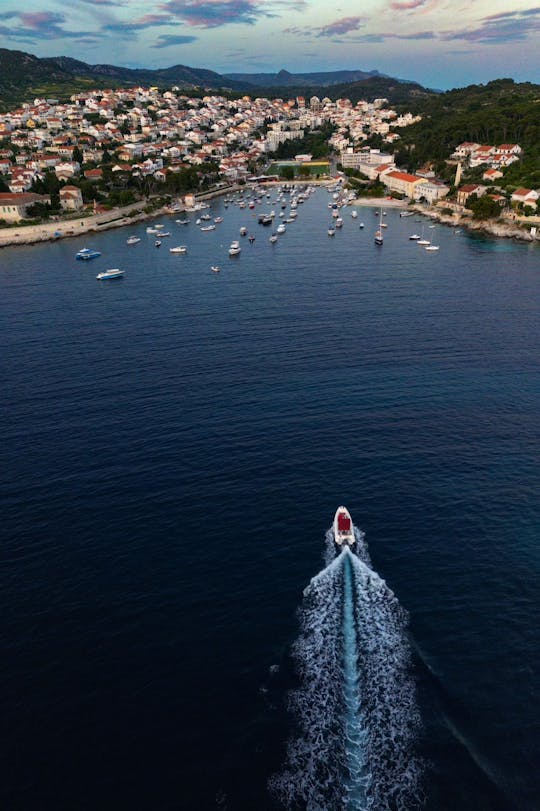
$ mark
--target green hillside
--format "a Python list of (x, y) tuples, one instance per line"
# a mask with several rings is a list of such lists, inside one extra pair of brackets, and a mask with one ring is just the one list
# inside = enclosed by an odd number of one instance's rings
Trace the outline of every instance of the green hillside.
[(197, 86), (238, 90), (244, 91), (244, 85), (224, 77), (212, 71), (178, 65), (158, 70), (137, 70), (107, 65), (91, 65), (66, 57), (58, 57), (41, 59), (25, 52), (5, 49), (0, 49), (0, 112), (12, 109), (24, 102), (30, 102), (36, 97), (53, 97), (63, 101), (74, 93), (95, 89), (150, 85), (165, 88), (174, 85), (189, 88)]
[(506, 143), (517, 143), (524, 149), (524, 159), (505, 171), (505, 182), (521, 185), (525, 180), (540, 187), (540, 85), (528, 83), (519, 84), (510, 79), (499, 79), (484, 85), (473, 85), (439, 94), (427, 99), (419, 99), (407, 108), (413, 112), (422, 115), (422, 121), (400, 131), (401, 138), (398, 158), (399, 164), (413, 171), (428, 161), (442, 161), (448, 158), (458, 144), (467, 141), (495, 145)]

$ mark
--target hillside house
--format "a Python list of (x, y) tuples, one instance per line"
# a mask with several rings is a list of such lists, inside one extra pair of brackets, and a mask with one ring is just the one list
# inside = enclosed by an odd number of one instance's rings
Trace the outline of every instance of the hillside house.
[(466, 206), (467, 200), (471, 195), (476, 194), (478, 198), (483, 195), (486, 191), (486, 187), (482, 185), (478, 184), (466, 184), (458, 189), (457, 194), (457, 203), (462, 206)]
[(83, 200), (81, 191), (78, 187), (70, 185), (66, 185), (59, 191), (60, 203), (62, 210), (76, 210), (83, 207)]
[(27, 209), (37, 203), (50, 204), (50, 196), (37, 194), (28, 192), (0, 193), (0, 219), (10, 222), (16, 222), (23, 219), (27, 216)]

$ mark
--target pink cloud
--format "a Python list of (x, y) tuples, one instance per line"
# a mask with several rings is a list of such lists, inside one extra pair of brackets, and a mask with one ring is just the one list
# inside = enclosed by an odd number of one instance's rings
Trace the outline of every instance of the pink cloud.
[(352, 31), (358, 30), (365, 21), (365, 18), (358, 16), (350, 16), (341, 18), (325, 26), (321, 27), (317, 36), (322, 37), (329, 36), (342, 35)]
[(190, 26), (209, 28), (221, 27), (228, 24), (241, 23), (253, 25), (259, 18), (273, 16), (268, 12), (263, 10), (262, 5), (258, 0), (168, 0), (159, 7), (165, 12), (181, 20)]
[(390, 5), (391, 8), (395, 10), (413, 10), (420, 7), (424, 6), (426, 0), (394, 0)]
[(39, 30), (47, 25), (56, 26), (61, 23), (63, 23), (65, 19), (64, 15), (51, 12), (44, 11), (42, 12), (32, 12), (20, 13), (19, 17), (22, 23), (28, 27), (34, 29)]

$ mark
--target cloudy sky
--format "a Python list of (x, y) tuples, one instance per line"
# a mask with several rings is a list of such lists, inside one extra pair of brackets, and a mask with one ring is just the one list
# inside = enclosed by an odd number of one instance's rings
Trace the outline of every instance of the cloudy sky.
[(346, 69), (376, 70), (401, 78), (411, 79), (430, 87), (445, 89), (507, 76), (519, 81), (540, 81), (540, 7), (523, 0), (339, 0), (332, 4), (321, 0), (70, 0), (69, 5), (63, 0), (0, 0), (0, 46), (29, 52), (39, 56), (71, 56), (87, 62), (154, 68), (180, 64), (208, 68), (221, 72), (275, 72), (282, 68), (295, 72)]

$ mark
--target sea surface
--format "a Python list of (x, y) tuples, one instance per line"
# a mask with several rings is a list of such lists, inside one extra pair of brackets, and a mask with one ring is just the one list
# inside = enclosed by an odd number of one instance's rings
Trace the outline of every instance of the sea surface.
[[(215, 199), (209, 212), (225, 217), (212, 233), (161, 217), (170, 234), (157, 249), (144, 223), (105, 233), (0, 251), (1, 507), (1, 695), (3, 724), (0, 807), (9, 811), (120, 811), (267, 811), (284, 808), (413, 811), (538, 811), (540, 792), (540, 254), (538, 247), (482, 238), (387, 211), (384, 246), (374, 246), (375, 210), (343, 208), (344, 227), (329, 238), (331, 196), (320, 188), (298, 208), (297, 219), (273, 246), (255, 214), (281, 204), (266, 199), (252, 211)], [(357, 529), (358, 553), (337, 555), (326, 535), (339, 504), (348, 506)], [(441, 250), (428, 254), (407, 237), (422, 230)], [(95, 275), (110, 266), (126, 269), (125, 279), (102, 283)], [(89, 263), (74, 260), (81, 247), (97, 248), (103, 256)], [(339, 761), (342, 716), (334, 710), (342, 699), (347, 744)], [(231, 260), (226, 251), (232, 239), (241, 239), (241, 255)], [(238, 232), (244, 223), (257, 239), (251, 246)], [(173, 255), (168, 247), (187, 244), (187, 255)], [(130, 233), (142, 237), (138, 245), (125, 245)]]

